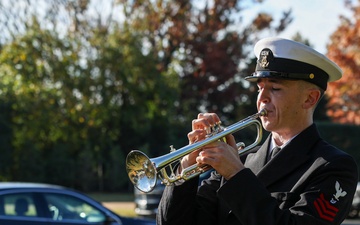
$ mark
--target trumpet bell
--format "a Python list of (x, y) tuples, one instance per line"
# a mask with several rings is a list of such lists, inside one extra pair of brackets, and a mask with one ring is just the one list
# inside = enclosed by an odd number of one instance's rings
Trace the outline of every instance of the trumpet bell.
[(153, 190), (156, 184), (157, 178), (157, 171), (155, 167), (150, 158), (140, 151), (136, 150), (132, 150), (127, 156), (126, 161), (126, 169), (131, 182), (132, 182), (135, 187), (141, 191), (145, 192), (149, 192)]

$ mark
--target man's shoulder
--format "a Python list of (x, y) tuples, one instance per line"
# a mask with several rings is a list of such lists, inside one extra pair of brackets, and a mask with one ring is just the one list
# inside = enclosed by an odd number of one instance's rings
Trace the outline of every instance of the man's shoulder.
[(350, 160), (355, 162), (354, 158), (351, 155), (337, 147), (333, 145), (322, 139), (320, 139), (320, 140), (316, 145), (313, 150), (312, 153), (314, 156), (323, 158), (327, 161), (334, 161), (342, 159), (347, 158)]

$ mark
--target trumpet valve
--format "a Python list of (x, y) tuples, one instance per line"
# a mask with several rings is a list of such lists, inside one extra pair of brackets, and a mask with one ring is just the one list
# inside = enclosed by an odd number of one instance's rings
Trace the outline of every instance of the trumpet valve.
[(219, 133), (225, 129), (221, 126), (221, 122), (217, 122), (214, 126), (213, 130), (214, 128), (214, 133)]
[(223, 132), (223, 127), (221, 126), (221, 122), (217, 122), (217, 123), (208, 128), (206, 128), (206, 134), (207, 132), (206, 138), (208, 138), (217, 134), (221, 132), (222, 130)]
[(177, 150), (173, 147), (173, 146), (172, 144), (170, 147), (170, 152), (173, 152)]

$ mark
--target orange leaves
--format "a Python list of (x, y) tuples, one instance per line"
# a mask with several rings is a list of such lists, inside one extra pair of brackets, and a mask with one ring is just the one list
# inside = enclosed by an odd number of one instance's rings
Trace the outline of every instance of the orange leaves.
[(261, 14), (258, 14), (257, 18), (254, 19), (253, 24), (257, 30), (262, 30), (269, 27), (271, 22), (273, 21), (273, 17), (268, 14), (264, 13), (259, 13)]
[(342, 17), (342, 23), (334, 33), (332, 34), (330, 43), (328, 46), (328, 57), (339, 65), (343, 71), (343, 76), (339, 81), (333, 82), (328, 85), (327, 95), (329, 99), (327, 106), (327, 114), (335, 122), (346, 124), (355, 124), (360, 125), (360, 6), (355, 6), (351, 8), (353, 12), (353, 18), (348, 18)]

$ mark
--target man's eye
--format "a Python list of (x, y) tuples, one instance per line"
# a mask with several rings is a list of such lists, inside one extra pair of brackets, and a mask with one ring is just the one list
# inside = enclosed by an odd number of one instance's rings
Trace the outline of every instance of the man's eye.
[(272, 90), (274, 91), (278, 91), (282, 89), (278, 88), (273, 87)]

